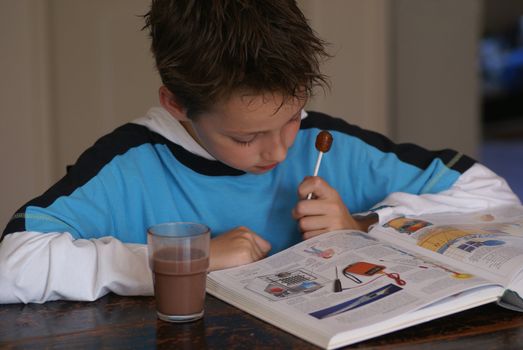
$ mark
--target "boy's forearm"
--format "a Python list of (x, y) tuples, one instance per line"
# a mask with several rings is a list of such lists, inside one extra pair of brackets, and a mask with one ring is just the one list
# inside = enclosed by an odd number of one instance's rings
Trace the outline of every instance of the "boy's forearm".
[(477, 163), (458, 178), (456, 182), (447, 190), (436, 193), (414, 194), (399, 192), (392, 193), (374, 207), (382, 207), (375, 212), (379, 215), (380, 222), (386, 222), (400, 215), (423, 215), (439, 213), (464, 213), (485, 210), (490, 208), (504, 206), (521, 205), (520, 201), (507, 184), (505, 180), (481, 164)]
[(121, 295), (153, 295), (152, 278), (147, 261), (147, 249), (146, 245), (125, 244), (111, 237), (89, 240), (75, 240), (67, 233), (18, 232), (6, 236), (0, 246), (0, 303), (40, 303), (53, 300), (69, 300), (90, 301), (95, 300), (111, 291)]

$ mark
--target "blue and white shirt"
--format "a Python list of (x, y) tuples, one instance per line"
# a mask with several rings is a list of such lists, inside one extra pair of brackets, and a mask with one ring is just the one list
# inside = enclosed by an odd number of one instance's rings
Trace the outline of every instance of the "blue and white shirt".
[[(312, 173), (317, 156), (314, 142), (319, 131), (328, 129), (334, 140), (331, 149), (324, 155), (319, 175), (337, 190), (351, 213), (366, 212), (375, 208), (381, 221), (396, 210), (415, 212), (445, 211), (455, 207), (464, 207), (463, 198), (467, 199), (466, 209), (480, 209), (493, 203), (519, 202), (504, 181), (470, 158), (452, 150), (429, 151), (413, 144), (396, 144), (383, 136), (321, 113), (311, 112), (303, 118), (299, 132), (284, 161), (267, 173), (256, 175), (234, 169), (212, 158), (165, 109), (156, 107), (151, 109), (145, 117), (123, 126), (100, 139), (80, 157), (63, 178), (46, 192), (18, 210), (6, 227), (0, 253), (0, 279), (11, 282), (11, 291), (0, 291), (0, 302), (27, 302), (60, 299), (93, 300), (110, 291), (122, 294), (151, 294), (152, 289), (145, 248), (147, 228), (158, 223), (170, 221), (193, 221), (207, 224), (215, 236), (239, 226), (246, 226), (270, 242), (273, 254), (303, 240), (291, 212), (298, 200), (297, 189), (304, 177)], [(86, 277), (74, 287), (53, 281), (54, 274), (67, 275), (81, 270)], [(89, 278), (90, 264), (106, 267), (107, 275), (95, 270)], [(20, 276), (39, 275), (34, 283), (20, 283)], [(15, 262), (28, 261), (30, 256), (33, 266), (16, 267)], [(490, 180), (489, 190), (478, 181), (484, 177)], [(432, 195), (447, 199), (434, 201)], [(52, 258), (58, 259), (58, 264), (51, 265)], [(475, 185), (483, 188), (478, 193)]]

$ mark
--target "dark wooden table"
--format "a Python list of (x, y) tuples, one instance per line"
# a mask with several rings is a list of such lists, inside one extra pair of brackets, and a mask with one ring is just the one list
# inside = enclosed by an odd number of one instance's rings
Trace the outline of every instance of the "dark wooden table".
[[(211, 296), (207, 296), (205, 317), (201, 320), (186, 324), (171, 324), (156, 320), (154, 297), (122, 297), (111, 294), (94, 302), (50, 302), (42, 305), (28, 304), (0, 305), (0, 349), (156, 349), (317, 349), (313, 345), (282, 331)], [(350, 349), (461, 349), (475, 350), (496, 349), (523, 349), (523, 313), (509, 311), (494, 304), (490, 304), (350, 346)]]

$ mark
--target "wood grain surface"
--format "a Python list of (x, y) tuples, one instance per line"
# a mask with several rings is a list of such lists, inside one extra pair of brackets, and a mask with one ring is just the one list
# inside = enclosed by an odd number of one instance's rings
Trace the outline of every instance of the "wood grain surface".
[[(22, 304), (0, 305), (0, 349), (231, 349), (317, 349), (317, 347), (268, 324), (207, 294), (204, 318), (193, 323), (179, 324), (167, 323), (156, 319), (154, 297), (124, 297), (110, 294), (94, 302), (70, 302), (60, 301), (41, 304)], [(523, 313), (506, 310), (494, 304), (490, 304), (346, 347), (350, 349), (392, 349), (396, 350), (451, 349), (484, 350), (493, 349), (523, 349)]]

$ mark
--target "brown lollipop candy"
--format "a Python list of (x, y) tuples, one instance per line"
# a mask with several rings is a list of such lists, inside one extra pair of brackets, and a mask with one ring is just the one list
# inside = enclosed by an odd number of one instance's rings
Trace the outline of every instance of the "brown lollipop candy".
[(324, 130), (323, 129), (317, 136), (315, 144), (316, 149), (321, 152), (325, 153), (329, 151), (331, 147), (333, 141), (333, 137), (332, 136), (328, 131)]
[[(317, 176), (321, 162), (323, 154), (329, 151), (333, 141), (333, 137), (328, 131), (324, 130), (317, 135), (315, 146), (319, 152), (315, 167), (313, 176)], [(313, 194), (309, 193), (306, 199), (311, 199)]]

